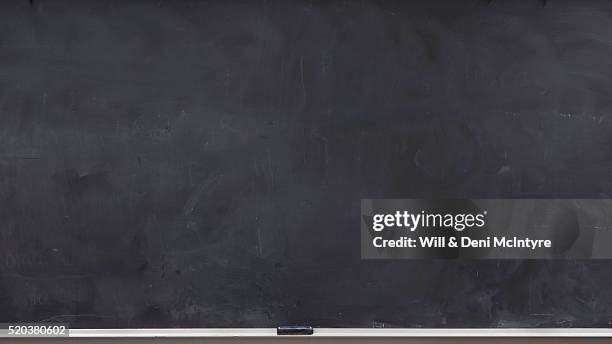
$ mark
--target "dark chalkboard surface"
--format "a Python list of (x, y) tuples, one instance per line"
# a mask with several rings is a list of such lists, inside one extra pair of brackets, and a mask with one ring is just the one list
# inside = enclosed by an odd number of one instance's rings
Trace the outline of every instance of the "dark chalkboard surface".
[(608, 327), (612, 318), (612, 264), (608, 261), (361, 260), (360, 253), (360, 198), (608, 198), (612, 192), (612, 3), (603, 1), (126, 1), (3, 0), (0, 7), (0, 322), (52, 321), (83, 328), (188, 327), (274, 327), (282, 323), (330, 327)]

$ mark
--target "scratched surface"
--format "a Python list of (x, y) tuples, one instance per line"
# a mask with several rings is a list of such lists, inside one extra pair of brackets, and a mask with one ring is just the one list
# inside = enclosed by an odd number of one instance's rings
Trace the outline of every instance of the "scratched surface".
[(612, 319), (612, 267), (609, 261), (368, 261), (360, 260), (359, 199), (364, 198), (498, 198), (511, 197), (600, 198), (612, 195), (612, 3), (589, 1), (335, 1), (118, 1), (5, 0), (0, 3), (0, 322), (50, 321), (68, 322), (74, 327), (270, 327), (285, 323), (332, 327), (609, 327)]

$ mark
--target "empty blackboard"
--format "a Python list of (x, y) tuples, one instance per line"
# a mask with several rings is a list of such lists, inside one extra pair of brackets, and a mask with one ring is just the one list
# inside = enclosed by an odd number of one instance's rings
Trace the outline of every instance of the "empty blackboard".
[(3, 0), (0, 7), (0, 322), (64, 322), (78, 328), (224, 327), (273, 327), (283, 324), (306, 324), (318, 327), (608, 327), (612, 318), (612, 267), (608, 260), (362, 260), (360, 256), (360, 198), (608, 198), (612, 192), (612, 4), (604, 1), (555, 0), (545, 1), (122, 1)]

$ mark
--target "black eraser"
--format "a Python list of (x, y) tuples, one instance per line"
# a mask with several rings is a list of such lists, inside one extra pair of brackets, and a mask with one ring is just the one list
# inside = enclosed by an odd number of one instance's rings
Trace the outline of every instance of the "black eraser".
[(310, 326), (280, 326), (278, 327), (277, 328), (277, 335), (312, 335), (313, 333), (313, 328)]

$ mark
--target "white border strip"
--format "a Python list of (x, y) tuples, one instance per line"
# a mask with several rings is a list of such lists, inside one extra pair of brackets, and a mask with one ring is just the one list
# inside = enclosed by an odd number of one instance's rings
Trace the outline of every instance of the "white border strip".
[(457, 337), (578, 337), (607, 337), (612, 338), (612, 328), (595, 329), (591, 328), (534, 329), (388, 329), (342, 328), (314, 328), (314, 335), (277, 336), (275, 328), (210, 328), (206, 329), (69, 329), (69, 337), (85, 337), (89, 338), (104, 337), (136, 337), (140, 338), (163, 337), (273, 337), (291, 338), (322, 337)]

